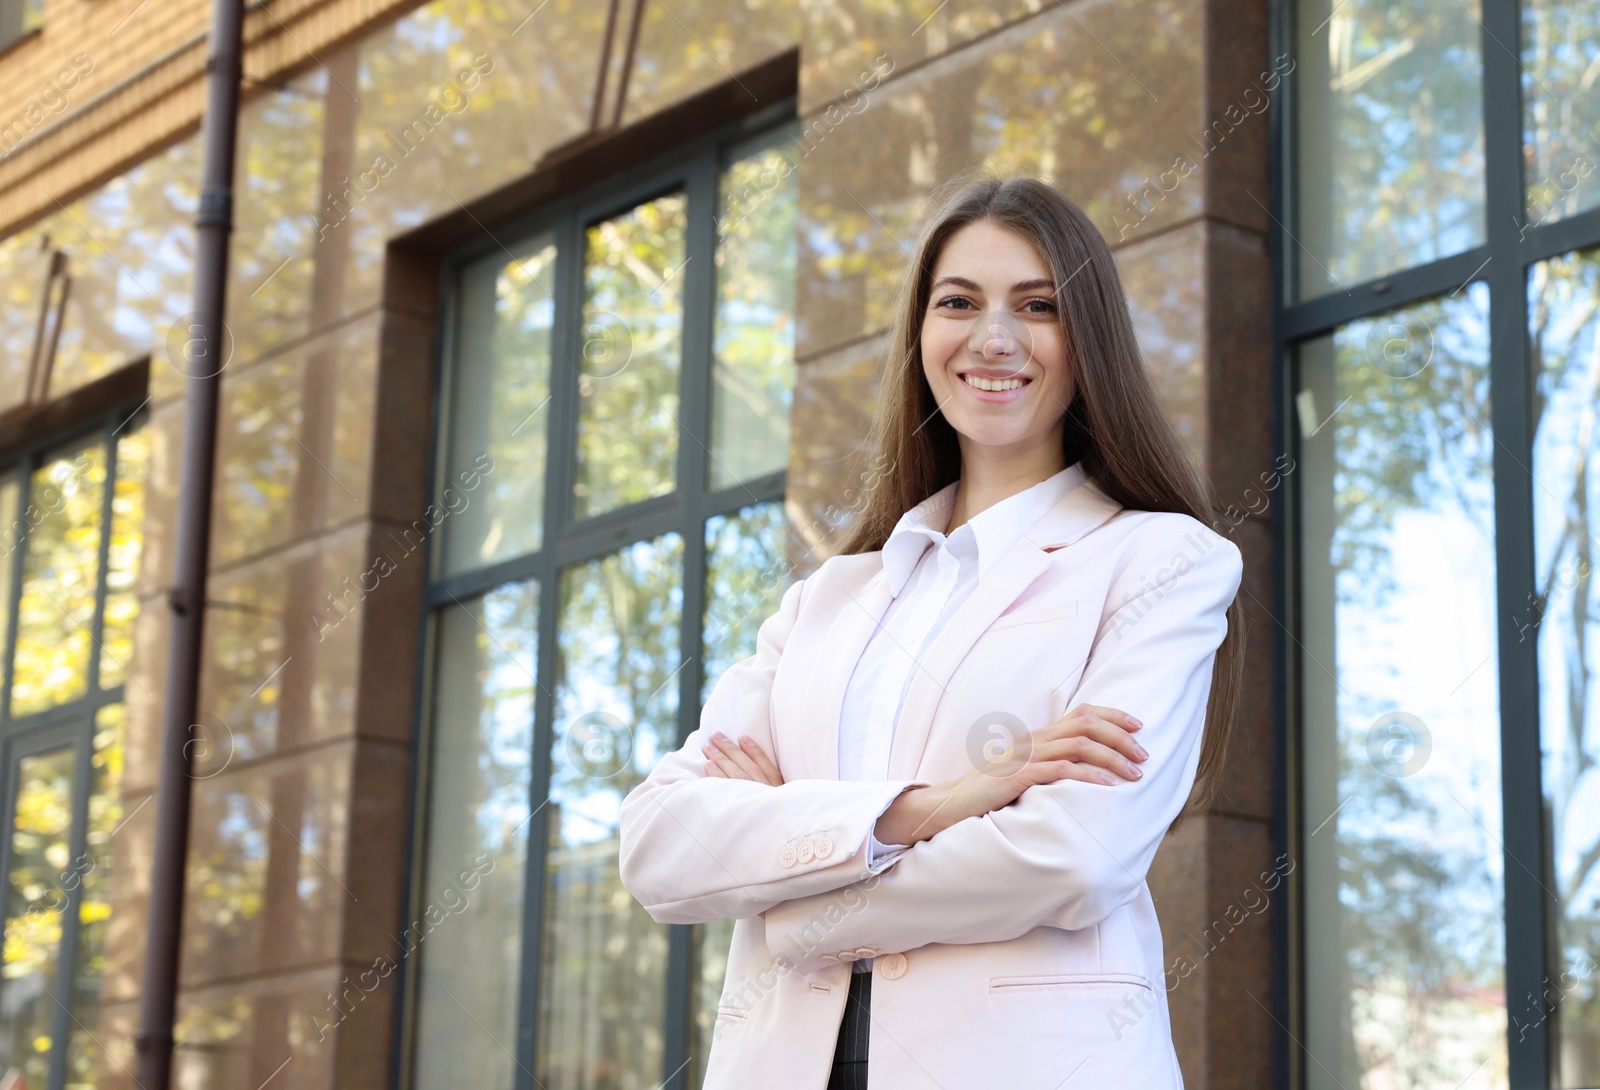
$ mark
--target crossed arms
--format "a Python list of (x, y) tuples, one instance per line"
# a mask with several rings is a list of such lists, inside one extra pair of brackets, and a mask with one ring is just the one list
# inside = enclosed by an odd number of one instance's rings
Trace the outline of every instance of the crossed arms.
[[(698, 730), (623, 801), (622, 880), (658, 922), (691, 922), (763, 914), (769, 949), (804, 952), (793, 965), (805, 973), (825, 966), (819, 954), (867, 946), (886, 954), (928, 944), (1005, 941), (1045, 923), (1066, 928), (1090, 926), (1138, 894), (1165, 831), (1186, 803), (1194, 781), (1214, 658), (1227, 629), (1225, 611), (1239, 589), (1243, 560), (1232, 542), (1207, 532), (1208, 548), (1192, 561), (1193, 541), (1170, 533), (1142, 546), (1127, 564), (1128, 584), (1143, 589), (1121, 604), (1103, 624), (1068, 708), (1087, 703), (1126, 710), (1145, 722), (1138, 738), (1151, 754), (1138, 781), (1109, 786), (1070, 779), (1034, 784), (1009, 806), (957, 822), (900, 854), (882, 874), (870, 873), (866, 844), (875, 819), (903, 789), (926, 781), (794, 781), (777, 786), (704, 775), (698, 753), (711, 731), (750, 735), (771, 751), (770, 678), (799, 609), (802, 583), (789, 587), (780, 610), (760, 627), (757, 654), (729, 668), (707, 702)], [(784, 867), (772, 829), (787, 837), (827, 835), (836, 847), (826, 858)]]
[[(750, 735), (769, 753), (773, 752), (770, 706), (773, 675), (798, 613), (805, 579), (788, 586), (778, 611), (759, 626), (756, 654), (728, 667), (703, 707), (699, 726), (678, 750), (661, 758), (648, 777), (625, 797), (621, 805), (620, 870), (622, 882), (657, 922), (690, 923), (754, 916), (784, 901), (836, 889), (869, 876), (868, 836), (878, 816), (903, 789), (927, 780), (839, 781), (820, 779), (794, 780), (776, 787), (752, 781), (707, 776), (698, 753), (714, 731)], [(812, 845), (812, 852), (787, 857), (782, 848), (803, 841)]]

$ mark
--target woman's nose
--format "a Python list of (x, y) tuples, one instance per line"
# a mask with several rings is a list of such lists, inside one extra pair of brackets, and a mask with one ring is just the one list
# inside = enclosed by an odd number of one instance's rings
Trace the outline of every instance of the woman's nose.
[(983, 355), (987, 358), (1007, 357), (1015, 353), (1017, 345), (1015, 339), (1003, 323), (994, 322), (989, 324), (987, 332), (988, 335), (983, 344)]
[(1011, 315), (1003, 310), (989, 312), (974, 319), (969, 333), (968, 350), (976, 357), (988, 360), (1010, 360), (1021, 354), (1026, 356), (1029, 350), (1028, 331)]

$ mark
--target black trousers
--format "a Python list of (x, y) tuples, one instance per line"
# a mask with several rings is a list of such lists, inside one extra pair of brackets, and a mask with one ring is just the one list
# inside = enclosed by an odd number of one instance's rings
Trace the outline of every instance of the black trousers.
[(832, 1070), (827, 1090), (867, 1090), (867, 1067), (870, 1021), (869, 1017), (872, 973), (852, 971), (847, 1001), (836, 1044)]

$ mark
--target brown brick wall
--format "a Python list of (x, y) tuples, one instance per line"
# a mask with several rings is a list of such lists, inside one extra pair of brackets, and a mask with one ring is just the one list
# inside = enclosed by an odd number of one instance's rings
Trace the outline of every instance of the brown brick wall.
[[(241, 872), (217, 815), (236, 803), (270, 842), (271, 867), (239, 884), (268, 907), (239, 926), (218, 924), (225, 896), (191, 895), (186, 924), (180, 1067), (194, 1084), (382, 1090), (391, 1084), (391, 989), (383, 989), (326, 1043), (311, 1026), (342, 979), (371, 965), (370, 941), (405, 908), (403, 827), (406, 822), (420, 572), (389, 585), (325, 641), (308, 639), (304, 603), (333, 591), (418, 512), (431, 397), (437, 268), (385, 244), (425, 222), (444, 253), (502, 229), (573, 178), (539, 160), (589, 126), (605, 4), (554, 0), (528, 29), (516, 4), (461, 4), (462, 48), (494, 59), (482, 92), (327, 236), (307, 226), (345, 179), (459, 70), (462, 58), (385, 38), (340, 48), (419, 5), (413, 0), (273, 0), (248, 14), (243, 148), (262, 156), (257, 187), (242, 186), (228, 312), (239, 350), (224, 379), (212, 591), (203, 709), (238, 726), (241, 759), (197, 781), (191, 864)], [(1131, 177), (1158, 175), (1266, 66), (1265, 0), (1011, 1), (936, 17), (903, 6), (809, 5), (684, 0), (646, 7), (626, 99), (618, 108), (621, 63), (606, 69), (603, 119), (640, 120), (798, 46), (800, 118), (814, 125), (880, 54), (894, 60), (892, 77), (805, 155), (801, 213), (846, 241), (845, 261), (801, 245), (797, 306), (801, 330), (790, 508), (812, 512), (840, 496), (860, 409), (859, 388), (876, 355), (903, 255), (896, 238), (926, 188), (969, 159), (1044, 174), (1080, 201), (1111, 239), (1168, 405), (1230, 503), (1273, 461), (1268, 434), (1267, 254), (1265, 121), (1227, 141), (1195, 177), (1119, 234)], [(43, 31), (0, 56), (0, 133), (81, 53), (94, 66), (0, 163), (0, 239), (64, 205), (200, 125), (209, 0), (52, 0)], [(1152, 875), (1172, 961), (1272, 866), (1273, 769), (1271, 527), (1278, 508), (1241, 526), (1252, 629), (1247, 687), (1224, 801), (1165, 848)], [(1272, 1084), (1274, 902), (1171, 991), (1175, 1031), (1189, 1086), (1221, 1089)], [(183, 283), (151, 305), (153, 467), (137, 664), (147, 692), (130, 694), (129, 813), (149, 795), (167, 634), (164, 598), (183, 424), (181, 379), (162, 357), (167, 325), (186, 304)], [(112, 1055), (131, 1062), (143, 899), (119, 899), (113, 946), (128, 952), (112, 976), (103, 1038)], [(84, 289), (130, 271), (163, 291), (141, 254), (86, 214), (94, 239), (67, 238)], [(382, 61), (394, 83), (356, 108), (309, 77)], [(145, 807), (123, 835), (134, 887), (147, 872), (154, 807)], [(295, 903), (293, 875), (327, 873), (327, 898)], [(180, 160), (163, 177), (194, 174), (193, 145)], [(262, 117), (272, 104), (293, 103), (294, 117)], [(316, 854), (294, 839), (305, 828), (318, 832)]]
[[(211, 0), (48, 0), (43, 28), (0, 57), (0, 236), (56, 208), (56, 203), (89, 189), (200, 125)], [(252, 84), (269, 84), (318, 62), (314, 58), (374, 24), (418, 6), (417, 0), (274, 0), (269, 5), (251, 4), (246, 16), (244, 69), (247, 95)]]

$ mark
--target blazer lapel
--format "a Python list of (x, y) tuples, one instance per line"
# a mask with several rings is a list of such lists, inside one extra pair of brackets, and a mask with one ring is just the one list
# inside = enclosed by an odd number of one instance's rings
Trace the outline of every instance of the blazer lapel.
[(942, 628), (913, 672), (892, 742), (887, 778), (914, 778), (926, 746), (936, 709), (952, 674), (980, 636), (1051, 564), (1051, 553), (1074, 542), (1118, 513), (1123, 507), (1097, 487), (1092, 480), (1086, 480), (1066, 494), (1021, 537), (979, 583)]
[[(935, 710), (953, 672), (981, 635), (1050, 565), (1050, 553), (1073, 543), (1123, 509), (1089, 479), (1069, 491), (1015, 543), (949, 619), (914, 669), (892, 744), (887, 778), (914, 778), (927, 742)], [(834, 615), (812, 669), (808, 687), (817, 716), (806, 736), (807, 768), (818, 778), (837, 779), (839, 727), (846, 688), (856, 665), (892, 602), (879, 551), (836, 557), (833, 563), (845, 566), (838, 579), (847, 599)]]

